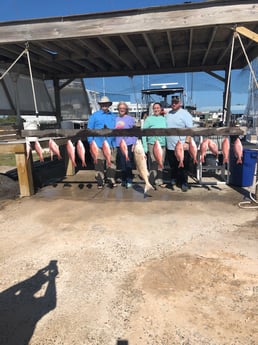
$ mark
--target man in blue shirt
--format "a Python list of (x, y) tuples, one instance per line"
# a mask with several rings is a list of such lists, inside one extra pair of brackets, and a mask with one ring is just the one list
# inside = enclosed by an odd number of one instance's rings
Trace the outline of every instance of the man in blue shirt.
[[(190, 136), (170, 136), (166, 137), (167, 147), (167, 157), (171, 170), (171, 176), (172, 178), (171, 182), (172, 186), (176, 184), (185, 192), (189, 189), (188, 182), (188, 172), (190, 156), (189, 153), (189, 145), (191, 138)], [(182, 108), (182, 104), (179, 96), (172, 96), (171, 103), (172, 110), (166, 115), (167, 128), (186, 128), (193, 127), (193, 122), (192, 115), (186, 110)], [(179, 163), (176, 157), (175, 152), (176, 145), (180, 141), (183, 146), (184, 154), (183, 167), (179, 167)]]
[[(88, 141), (91, 146), (92, 141), (94, 140), (98, 148), (97, 156), (97, 160), (95, 163), (95, 169), (96, 173), (95, 177), (97, 181), (98, 188), (100, 189), (104, 187), (105, 179), (108, 182), (110, 187), (115, 187), (116, 185), (115, 181), (116, 165), (116, 142), (115, 137), (88, 137)], [(100, 129), (107, 128), (114, 129), (116, 125), (116, 115), (108, 109), (112, 104), (108, 97), (103, 96), (99, 102), (100, 109), (92, 114), (89, 119), (87, 128), (92, 129)], [(111, 163), (112, 164), (108, 165), (103, 150), (103, 142), (106, 140), (111, 150)]]

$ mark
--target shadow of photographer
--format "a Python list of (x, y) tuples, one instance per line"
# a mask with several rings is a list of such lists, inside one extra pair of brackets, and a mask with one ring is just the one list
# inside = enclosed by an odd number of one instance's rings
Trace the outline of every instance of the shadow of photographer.
[(56, 307), (56, 284), (55, 280), (58, 273), (57, 261), (51, 260), (47, 266), (40, 270), (33, 276), (15, 285), (0, 293), (0, 344), (9, 345), (28, 345), (33, 334), (37, 323), (44, 315), (48, 313)]

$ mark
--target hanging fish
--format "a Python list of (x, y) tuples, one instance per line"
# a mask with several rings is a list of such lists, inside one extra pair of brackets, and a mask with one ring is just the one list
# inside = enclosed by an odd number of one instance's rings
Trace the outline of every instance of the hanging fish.
[(180, 168), (181, 166), (183, 169), (184, 165), (184, 162), (183, 164), (184, 158), (184, 150), (182, 142), (179, 139), (177, 143), (178, 144), (176, 144), (174, 152), (175, 152), (175, 155), (179, 163), (178, 167)]
[(94, 162), (94, 164), (97, 164), (98, 155), (99, 149), (95, 141), (93, 139), (90, 144), (90, 152)]
[(162, 170), (163, 168), (163, 151), (159, 141), (157, 140), (156, 140), (153, 146), (153, 152), (156, 162), (157, 160), (158, 165), (158, 169)]
[(223, 139), (222, 144), (222, 150), (223, 160), (223, 164), (228, 163), (229, 157), (229, 153), (230, 145), (229, 140), (227, 137)]
[(29, 159), (31, 151), (31, 145), (29, 141), (27, 139), (26, 141), (26, 155), (27, 161)]
[(217, 158), (218, 154), (218, 147), (216, 143), (210, 139), (209, 139), (208, 143), (208, 147), (212, 154), (214, 154)]
[(52, 138), (50, 138), (49, 143), (49, 148), (51, 156), (51, 160), (53, 160), (53, 156), (54, 154), (57, 155), (58, 160), (60, 160), (62, 158), (60, 152), (59, 147)]
[(197, 146), (193, 138), (191, 138), (189, 144), (189, 152), (191, 157), (192, 157), (194, 165), (195, 164), (197, 164), (198, 163), (197, 158), (197, 153), (198, 151)]
[(234, 142), (233, 150), (236, 158), (237, 158), (236, 164), (242, 164), (243, 148), (242, 144), (239, 138), (237, 138)]
[(107, 162), (107, 166), (110, 167), (111, 167), (111, 150), (109, 144), (107, 140), (104, 140), (102, 146), (103, 153), (105, 158)]
[(144, 180), (145, 184), (144, 191), (144, 195), (148, 190), (153, 189), (154, 191), (154, 188), (150, 183), (148, 179), (149, 175), (149, 172), (147, 166), (147, 160), (142, 143), (140, 139), (137, 139), (136, 143), (134, 147), (134, 158), (136, 166), (137, 169), (142, 179)]
[(209, 140), (210, 139), (206, 138), (201, 142), (200, 147), (200, 160), (203, 164), (204, 163), (206, 154), (207, 153)]
[(120, 142), (119, 146), (121, 151), (125, 157), (126, 160), (129, 161), (128, 152), (128, 148), (126, 143), (124, 139), (123, 138)]
[(39, 157), (40, 162), (44, 162), (43, 151), (43, 150), (38, 140), (36, 140), (34, 144), (34, 147)]
[(79, 139), (76, 146), (77, 152), (79, 157), (82, 162), (82, 167), (86, 167), (85, 156), (85, 148), (81, 140)]
[(76, 167), (77, 165), (75, 161), (75, 148), (71, 140), (68, 140), (66, 146), (67, 151), (69, 159), (70, 159), (73, 167)]

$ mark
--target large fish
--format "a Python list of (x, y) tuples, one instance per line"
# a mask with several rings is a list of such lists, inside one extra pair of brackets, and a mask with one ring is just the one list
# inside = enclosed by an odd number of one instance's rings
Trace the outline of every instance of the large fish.
[(184, 150), (182, 142), (179, 139), (177, 143), (178, 144), (176, 144), (174, 152), (177, 159), (179, 163), (178, 167), (180, 168), (181, 166), (183, 169), (184, 165), (184, 162), (183, 164), (184, 158)]
[(212, 153), (213, 154), (217, 157), (218, 155), (218, 147), (216, 143), (210, 139), (209, 139), (208, 143), (208, 147), (209, 149)]
[(233, 149), (235, 156), (237, 159), (236, 164), (242, 164), (243, 148), (242, 144), (239, 138), (237, 138), (234, 142)]
[(39, 157), (40, 162), (43, 162), (44, 160), (43, 154), (43, 150), (39, 142), (36, 140), (34, 144), (34, 147)]
[(61, 156), (60, 152), (59, 147), (52, 138), (50, 138), (49, 143), (49, 148), (51, 156), (51, 160), (53, 160), (53, 156), (54, 154), (57, 155), (58, 160), (62, 159), (61, 158)]
[(94, 164), (97, 164), (98, 155), (99, 151), (99, 149), (95, 141), (93, 139), (90, 144), (90, 152), (94, 162)]
[(206, 154), (207, 153), (209, 140), (210, 139), (206, 138), (201, 142), (200, 147), (200, 160), (203, 164), (204, 163)]
[(79, 139), (76, 146), (77, 152), (80, 159), (82, 163), (82, 167), (86, 167), (85, 154), (85, 148), (81, 140)]
[(153, 146), (153, 153), (156, 160), (158, 164), (158, 169), (163, 169), (163, 151), (159, 141), (157, 140), (156, 140)]
[(104, 140), (102, 146), (103, 153), (105, 158), (107, 162), (107, 166), (110, 167), (111, 167), (111, 150), (109, 144), (107, 140)]
[(77, 165), (75, 161), (75, 148), (71, 140), (68, 140), (66, 146), (67, 151), (69, 159), (70, 159), (73, 167), (76, 167)]
[(141, 177), (144, 181), (145, 182), (144, 193), (145, 193), (149, 190), (154, 188), (150, 183), (148, 179), (149, 175), (149, 172), (147, 168), (147, 159), (142, 143), (140, 139), (137, 139), (136, 143), (134, 147), (134, 158), (136, 166), (137, 169)]
[(126, 143), (124, 139), (123, 138), (120, 142), (119, 146), (122, 153), (125, 157), (126, 160), (129, 161), (128, 150), (127, 144)]
[(229, 139), (226, 137), (225, 137), (222, 142), (222, 150), (223, 160), (223, 164), (228, 163), (229, 158), (229, 154), (230, 144)]
[(191, 138), (189, 144), (189, 152), (191, 157), (192, 157), (194, 165), (195, 164), (197, 164), (198, 163), (197, 158), (197, 153), (198, 151), (197, 146), (193, 138)]

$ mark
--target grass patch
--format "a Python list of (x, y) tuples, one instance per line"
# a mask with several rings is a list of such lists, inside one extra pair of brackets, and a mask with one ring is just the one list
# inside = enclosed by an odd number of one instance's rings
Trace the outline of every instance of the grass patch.
[(15, 167), (16, 165), (15, 154), (9, 153), (11, 154), (0, 154), (0, 166), (13, 166)]

